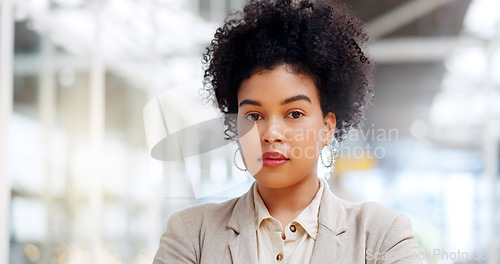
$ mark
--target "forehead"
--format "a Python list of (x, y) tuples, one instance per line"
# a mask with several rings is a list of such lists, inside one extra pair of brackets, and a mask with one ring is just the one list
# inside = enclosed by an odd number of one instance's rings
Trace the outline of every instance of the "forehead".
[(280, 102), (284, 99), (301, 94), (308, 96), (313, 103), (319, 103), (318, 89), (311, 77), (306, 74), (298, 73), (294, 73), (290, 68), (285, 65), (280, 65), (271, 70), (266, 70), (255, 73), (249, 78), (243, 81), (240, 86), (238, 93), (238, 103), (246, 99), (250, 99), (268, 102)]

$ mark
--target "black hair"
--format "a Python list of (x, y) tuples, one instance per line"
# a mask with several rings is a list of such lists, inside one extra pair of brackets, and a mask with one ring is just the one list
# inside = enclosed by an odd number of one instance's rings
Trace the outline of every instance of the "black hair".
[(345, 5), (329, 1), (251, 0), (242, 11), (232, 13), (227, 17), (223, 26), (218, 28), (211, 43), (204, 54), (203, 61), (205, 65), (204, 82), (205, 96), (214, 101), (225, 116), (226, 139), (236, 139), (235, 115), (238, 111), (237, 95), (241, 82), (257, 72), (264, 70), (270, 70), (279, 65), (288, 64), (294, 72), (307, 74), (312, 78), (319, 92), (321, 108), (325, 117), (329, 111), (335, 114), (337, 122), (335, 134), (336, 141), (342, 141), (350, 129), (359, 127), (364, 120), (364, 112), (367, 106), (371, 104), (373, 99), (373, 65), (361, 49), (368, 41), (368, 37), (364, 31), (364, 24), (356, 18)]

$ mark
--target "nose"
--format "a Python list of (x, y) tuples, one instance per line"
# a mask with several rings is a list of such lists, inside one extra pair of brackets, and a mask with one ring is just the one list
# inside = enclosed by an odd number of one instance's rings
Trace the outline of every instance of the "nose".
[(284, 138), (282, 131), (282, 127), (277, 123), (279, 122), (271, 121), (270, 121), (264, 129), (262, 136), (262, 140), (267, 143), (274, 142), (282, 142)]

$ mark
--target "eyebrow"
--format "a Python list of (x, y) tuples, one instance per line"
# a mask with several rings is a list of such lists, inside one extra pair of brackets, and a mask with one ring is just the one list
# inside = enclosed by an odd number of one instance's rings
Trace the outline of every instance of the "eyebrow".
[[(291, 103), (297, 101), (302, 101), (300, 100), (306, 101), (310, 103), (312, 103), (311, 99), (308, 96), (304, 95), (300, 94), (302, 95), (297, 95), (286, 99), (281, 102), (281, 105), (283, 105)], [(241, 107), (244, 105), (253, 105), (259, 106), (263, 105), (259, 102), (254, 100), (246, 99), (241, 102), (240, 102), (239, 106)]]
[(284, 100), (284, 101), (281, 102), (281, 105), (288, 104), (293, 102), (302, 100), (307, 101), (310, 103), (312, 103), (310, 98), (308, 96), (304, 95), (300, 94), (302, 95), (297, 95)]

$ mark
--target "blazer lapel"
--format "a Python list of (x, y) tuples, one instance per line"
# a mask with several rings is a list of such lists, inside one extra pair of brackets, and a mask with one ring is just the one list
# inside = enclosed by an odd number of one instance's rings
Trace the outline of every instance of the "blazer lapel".
[(232, 260), (234, 264), (241, 264), (256, 263), (258, 262), (257, 257), (257, 244), (256, 239), (255, 230), (252, 225), (250, 225), (232, 241), (230, 242), (229, 247), (231, 255)]
[(231, 254), (232, 262), (236, 264), (258, 263), (257, 254), (257, 245), (255, 225), (255, 216), (256, 218), (253, 199), (253, 184), (248, 192), (242, 196), (236, 204), (227, 226), (235, 231), (236, 236), (229, 244), (229, 249)]
[(345, 247), (338, 238), (336, 233), (324, 226), (320, 225), (316, 242), (313, 251), (310, 263), (347, 263), (344, 261), (342, 261), (343, 254)]
[(333, 263), (345, 263), (342, 259), (345, 246), (339, 239), (342, 234), (348, 230), (344, 219), (346, 214), (342, 205), (338, 198), (337, 199), (326, 184), (323, 194), (318, 217), (319, 225), (318, 234), (313, 251), (312, 257), (310, 263)]

